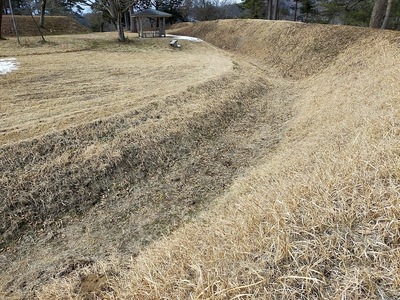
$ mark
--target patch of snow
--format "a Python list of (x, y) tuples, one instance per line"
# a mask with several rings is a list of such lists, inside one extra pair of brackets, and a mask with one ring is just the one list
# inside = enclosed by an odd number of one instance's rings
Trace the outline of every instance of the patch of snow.
[(16, 58), (7, 58), (3, 59), (0, 59), (0, 75), (4, 75), (17, 69), (18, 68), (18, 64)]
[(198, 38), (187, 36), (171, 35), (167, 34), (166, 37), (172, 38), (174, 39), (178, 39), (191, 41), (196, 42), (202, 42), (204, 41)]

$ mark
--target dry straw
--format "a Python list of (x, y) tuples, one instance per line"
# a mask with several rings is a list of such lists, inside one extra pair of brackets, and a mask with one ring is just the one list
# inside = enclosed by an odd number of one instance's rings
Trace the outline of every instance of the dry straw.
[[(208, 168), (203, 172), (220, 171), (212, 168), (224, 152), (212, 152), (207, 145), (238, 148), (230, 153), (242, 163), (239, 176), (224, 190), (223, 186), (214, 186), (225, 193), (203, 194), (214, 201), (193, 220), (182, 225), (170, 235), (149, 245), (135, 257), (116, 251), (114, 256), (123, 258), (118, 262), (106, 259), (81, 266), (50, 284), (43, 285), (36, 295), (39, 299), (256, 299), (395, 299), (400, 297), (400, 152), (399, 126), (400, 112), (400, 78), (398, 62), (400, 57), (400, 38), (399, 33), (356, 28), (299, 24), (294, 23), (238, 20), (200, 23), (180, 30), (176, 33), (197, 36), (218, 46), (232, 51), (235, 62), (228, 73), (180, 94), (171, 109), (158, 105), (172, 103), (167, 100), (149, 107), (147, 118), (162, 114), (162, 124), (154, 120), (143, 124), (127, 113), (104, 121), (80, 125), (88, 135), (83, 137), (67, 129), (68, 145), (80, 145), (92, 137), (87, 126), (96, 124), (104, 133), (98, 147), (88, 146), (60, 160), (64, 164), (71, 160), (81, 166), (82, 178), (86, 178), (85, 172), (96, 172), (104, 184), (110, 178), (108, 172), (128, 171), (129, 186), (146, 187), (134, 178), (161, 169), (163, 176), (175, 180), (174, 167), (181, 172), (181, 179), (190, 173), (191, 157), (199, 156)], [(171, 210), (176, 204), (165, 195), (160, 202), (152, 202), (152, 210), (162, 203)], [(121, 133), (116, 129), (128, 120), (140, 122), (134, 127), (128, 125)], [(193, 197), (210, 181), (205, 181), (187, 196)], [(99, 161), (106, 165), (98, 171)], [(204, 180), (201, 171), (196, 180)], [(259, 143), (266, 136), (269, 143)], [(264, 147), (264, 152), (254, 151)]]

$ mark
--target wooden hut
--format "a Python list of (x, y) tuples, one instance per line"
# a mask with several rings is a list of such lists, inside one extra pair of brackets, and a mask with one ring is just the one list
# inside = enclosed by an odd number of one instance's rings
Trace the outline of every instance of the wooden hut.
[(133, 32), (137, 31), (140, 38), (141, 37), (161, 37), (166, 35), (166, 19), (172, 16), (171, 14), (156, 10), (157, 9), (148, 9), (141, 11), (131, 14), (131, 31)]

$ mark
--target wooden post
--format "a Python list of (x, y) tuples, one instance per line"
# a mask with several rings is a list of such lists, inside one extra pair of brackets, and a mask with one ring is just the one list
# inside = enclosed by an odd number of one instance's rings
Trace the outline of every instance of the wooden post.
[(141, 17), (138, 18), (139, 26), (139, 37), (143, 37), (143, 21)]
[(161, 33), (164, 38), (166, 35), (166, 24), (165, 26), (166, 22), (165, 23), (166, 19), (164, 16), (162, 19), (162, 33)]
[(133, 16), (132, 17), (133, 13), (133, 9), (132, 6), (129, 10), (130, 20), (130, 31), (133, 32), (134, 32), (135, 22), (135, 20)]

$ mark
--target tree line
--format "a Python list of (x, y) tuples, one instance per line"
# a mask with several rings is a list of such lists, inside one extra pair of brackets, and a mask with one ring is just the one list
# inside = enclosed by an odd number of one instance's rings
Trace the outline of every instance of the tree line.
[(253, 18), (259, 18), (273, 20), (283, 19), (288, 20), (308, 22), (338, 24), (360, 26), (368, 26), (373, 28), (400, 29), (400, 0), (289, 0), (245, 0), (241, 5), (247, 12), (246, 17)]
[(289, 20), (306, 22), (327, 23), (361, 26), (367, 26), (375, 28), (400, 29), (400, 0), (243, 0), (237, 3), (232, 0), (0, 0), (0, 39), (2, 14), (10, 14), (12, 8), (15, 14), (25, 14), (32, 13), (40, 16), (39, 27), (45, 27), (45, 15), (67, 15), (77, 17), (88, 15), (93, 19), (94, 15), (100, 19), (98, 28), (91, 28), (100, 31), (103, 23), (112, 23), (118, 30), (119, 41), (125, 40), (124, 29), (130, 21), (129, 12), (152, 8), (173, 14), (171, 22), (186, 21), (200, 21), (231, 18), (253, 18), (273, 20)]

